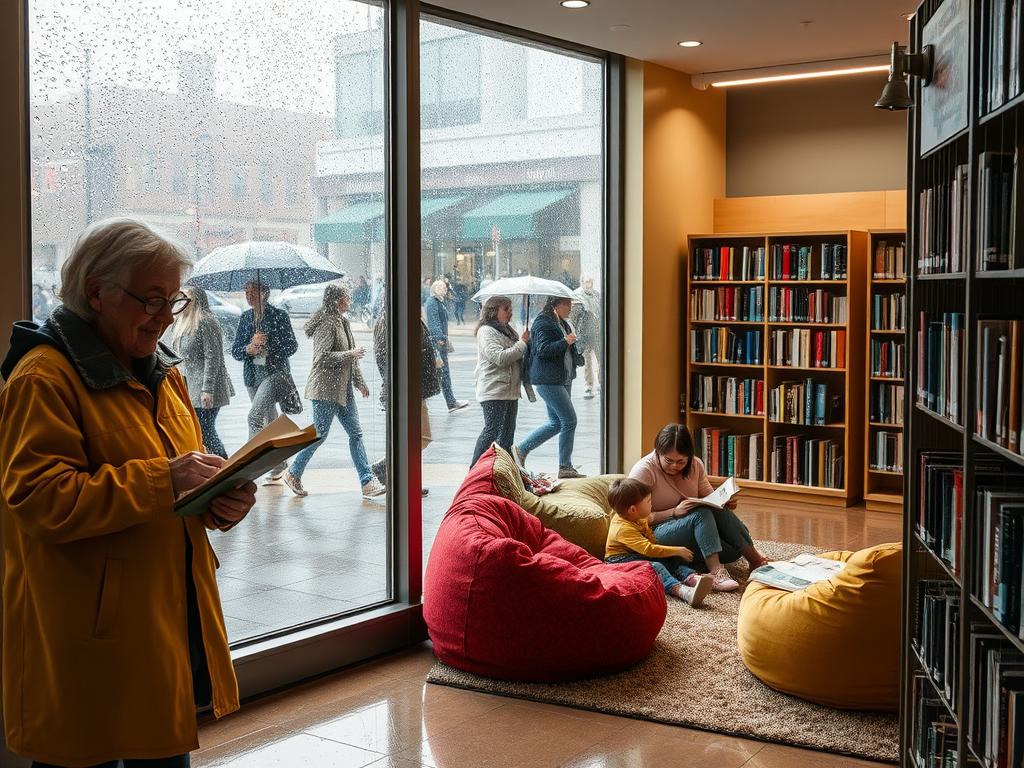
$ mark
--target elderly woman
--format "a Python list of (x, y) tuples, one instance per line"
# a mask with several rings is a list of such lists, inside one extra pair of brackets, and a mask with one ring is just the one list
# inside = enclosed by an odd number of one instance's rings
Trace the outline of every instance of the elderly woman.
[(203, 445), (210, 452), (227, 459), (227, 453), (216, 429), (216, 420), (220, 409), (228, 404), (235, 392), (224, 361), (223, 338), (219, 323), (209, 307), (209, 302), (205, 289), (190, 287), (183, 291), (190, 300), (172, 327), (172, 344), (174, 349), (182, 358), (181, 368), (184, 372), (191, 402), (196, 411), (202, 433)]
[(304, 332), (313, 340), (313, 360), (305, 394), (312, 401), (314, 425), (321, 439), (298, 454), (284, 477), (284, 483), (297, 495), (304, 498), (308, 493), (300, 480), (313, 455), (327, 437), (334, 419), (338, 420), (348, 435), (350, 453), (361, 483), (363, 496), (374, 497), (385, 494), (385, 488), (373, 476), (366, 452), (354, 393), (356, 389), (365, 399), (370, 393), (358, 364), (365, 354), (365, 348), (356, 344), (346, 313), (350, 306), (350, 293), (347, 287), (332, 284), (325, 288), (322, 306), (305, 323)]
[(523, 467), (529, 453), (554, 436), (558, 435), (559, 478), (584, 478), (571, 464), (577, 420), (576, 412), (571, 399), (572, 382), (576, 376), (578, 353), (575, 347), (577, 336), (567, 320), (572, 304), (571, 298), (549, 297), (542, 311), (534, 320), (528, 360), (528, 372), (530, 381), (547, 406), (548, 421), (531, 432), (514, 450), (515, 460)]
[(431, 294), (424, 304), (424, 309), (427, 325), (442, 364), (440, 374), (442, 390), (450, 413), (466, 407), (469, 402), (456, 399), (452, 386), (448, 357), (451, 346), (449, 339), (449, 316), (446, 304), (446, 298), (448, 294), (448, 283), (443, 278), (432, 283), (431, 288)]
[(755, 547), (746, 525), (735, 515), (736, 501), (732, 498), (722, 510), (700, 504), (700, 499), (713, 492), (702, 461), (694, 455), (694, 445), (689, 430), (683, 424), (669, 424), (660, 431), (655, 441), (654, 451), (638, 461), (630, 471), (629, 477), (640, 480), (653, 488), (650, 521), (658, 544), (687, 547), (694, 552), (693, 568), (710, 572), (714, 577), (713, 588), (717, 591), (734, 591), (739, 585), (722, 564), (737, 561), (742, 556), (747, 560), (751, 570), (767, 562)]
[(188, 752), (198, 747), (195, 707), (210, 705), (218, 718), (238, 708), (239, 700), (215, 578), (215, 557), (205, 529), (227, 529), (245, 516), (255, 502), (253, 483), (217, 498), (201, 517), (181, 518), (174, 513), (175, 498), (213, 476), (224, 460), (202, 452), (201, 433), (176, 357), (157, 340), (190, 301), (179, 289), (189, 262), (183, 251), (138, 221), (117, 219), (98, 222), (83, 233), (62, 269), (61, 304), (43, 324), (16, 323), (11, 348), (0, 369), (7, 383), (0, 395), (0, 510), (6, 566), (4, 574), (3, 699), (7, 747), (43, 764), (80, 766), (124, 759), (146, 759), (159, 766), (188, 766)]
[(476, 396), (483, 410), (484, 427), (476, 443), (471, 465), (475, 465), (480, 457), (494, 441), (506, 451), (510, 451), (514, 439), (521, 386), (522, 360), (525, 355), (530, 337), (529, 329), (524, 329), (521, 336), (509, 325), (513, 314), (511, 299), (506, 296), (492, 296), (484, 303), (476, 329), (478, 362), (475, 370)]

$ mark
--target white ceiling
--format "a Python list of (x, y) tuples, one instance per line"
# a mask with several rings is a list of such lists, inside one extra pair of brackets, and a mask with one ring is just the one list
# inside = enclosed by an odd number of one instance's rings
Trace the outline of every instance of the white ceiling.
[[(906, 44), (908, 24), (902, 14), (915, 10), (918, 0), (712, 0), (593, 0), (588, 8), (573, 11), (560, 6), (558, 0), (427, 0), (435, 5), (558, 38), (652, 62), (693, 74), (797, 62), (886, 53), (894, 39)], [(678, 40), (699, 39), (705, 44), (692, 50), (678, 47)], [(629, 25), (629, 29), (611, 31), (614, 25)]]

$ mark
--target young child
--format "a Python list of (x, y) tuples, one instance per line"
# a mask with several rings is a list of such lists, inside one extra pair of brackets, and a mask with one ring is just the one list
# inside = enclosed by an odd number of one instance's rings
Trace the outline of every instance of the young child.
[(606, 561), (612, 563), (646, 560), (650, 562), (668, 594), (672, 595), (695, 607), (699, 607), (713, 586), (713, 577), (709, 574), (700, 574), (682, 563), (693, 559), (693, 552), (686, 547), (658, 545), (648, 520), (651, 510), (651, 487), (641, 481), (627, 478), (613, 481), (608, 493), (608, 500), (615, 513), (610, 524), (606, 546)]

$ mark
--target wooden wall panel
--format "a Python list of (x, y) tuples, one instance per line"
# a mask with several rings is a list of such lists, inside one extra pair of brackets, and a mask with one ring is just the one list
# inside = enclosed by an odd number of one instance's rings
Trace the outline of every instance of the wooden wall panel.
[(905, 228), (906, 216), (906, 190), (886, 190), (884, 191), (725, 198), (716, 199), (714, 205), (714, 232), (776, 232), (860, 229)]

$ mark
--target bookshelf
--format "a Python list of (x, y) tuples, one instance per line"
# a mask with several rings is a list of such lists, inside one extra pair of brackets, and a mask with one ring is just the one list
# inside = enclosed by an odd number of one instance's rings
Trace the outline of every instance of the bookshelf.
[(864, 481), (865, 351), (867, 347), (865, 304), (868, 234), (862, 230), (696, 235), (689, 237), (686, 391), (686, 421), (714, 484), (732, 473), (748, 495), (846, 507), (860, 499)]
[[(1018, 0), (926, 0), (911, 22), (911, 47), (918, 50), (927, 36), (964, 53), (963, 89), (956, 92), (966, 105), (967, 125), (929, 147), (923, 141), (937, 121), (917, 107), (909, 112), (908, 269), (908, 364), (905, 409), (904, 605), (901, 756), (903, 765), (1018, 766), (1024, 759), (1024, 632), (1021, 627), (1024, 590), (1024, 461), (1020, 446), (1024, 368), (1024, 222), (1020, 205), (1024, 198), (1024, 74), (1021, 63), (1024, 5)], [(923, 105), (921, 84), (912, 81), (914, 104)], [(958, 8), (966, 9), (960, 24), (954, 23)]]
[(866, 263), (867, 300), (865, 357), (867, 369), (864, 474), (864, 503), (869, 510), (901, 513), (903, 506), (904, 405), (905, 397), (907, 307), (906, 302), (906, 237), (904, 229), (869, 229), (869, 257)]

